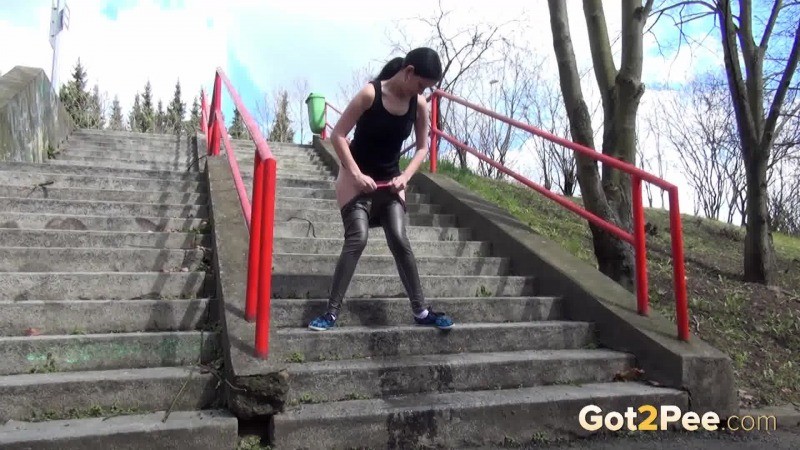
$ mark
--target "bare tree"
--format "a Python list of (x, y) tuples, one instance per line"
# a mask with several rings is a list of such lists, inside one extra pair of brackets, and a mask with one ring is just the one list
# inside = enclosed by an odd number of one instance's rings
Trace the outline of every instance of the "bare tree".
[[(636, 115), (644, 87), (641, 81), (643, 58), (643, 29), (653, 2), (649, 0), (643, 6), (642, 1), (623, 0), (620, 8), (622, 28), (620, 69), (616, 68), (612, 53), (601, 0), (584, 0), (583, 5), (596, 81), (602, 97), (603, 109), (603, 154), (631, 163), (635, 163), (636, 149)], [(558, 64), (560, 80), (573, 140), (590, 148), (595, 148), (591, 118), (583, 96), (570, 31), (566, 0), (548, 0), (554, 48)], [(577, 173), (585, 207), (592, 213), (624, 229), (631, 229), (630, 180), (622, 173), (604, 164), (601, 178), (596, 162), (586, 156), (577, 156)], [(599, 270), (632, 291), (635, 277), (632, 250), (629, 245), (590, 223)]]
[(294, 118), (293, 122), (298, 124), (299, 128), (299, 144), (306, 144), (305, 134), (307, 130), (308, 121), (307, 114), (307, 107), (305, 101), (310, 93), (310, 89), (308, 81), (306, 78), (296, 78), (293, 83), (289, 94), (291, 98), (291, 102), (290, 113)]
[(739, 159), (735, 125), (731, 113), (730, 103), (723, 78), (713, 73), (707, 73), (699, 76), (673, 95), (670, 100), (662, 103), (661, 111), (664, 117), (666, 136), (676, 149), (685, 175), (689, 184), (694, 189), (696, 216), (700, 211), (708, 218), (719, 219), (722, 209), (729, 201), (728, 195), (731, 190), (731, 180), (728, 175)]
[[(685, 41), (689, 39), (682, 26), (689, 21), (717, 19), (729, 90), (741, 146), (746, 178), (746, 235), (744, 249), (744, 280), (767, 284), (773, 283), (776, 270), (774, 251), (769, 223), (768, 170), (784, 103), (788, 95), (791, 100), (797, 87), (792, 88), (792, 79), (797, 70), (800, 51), (800, 2), (776, 0), (757, 3), (755, 10), (751, 0), (738, 0), (738, 12), (729, 0), (666, 1), (666, 6), (654, 12), (659, 16), (672, 17)], [(758, 31), (754, 31), (754, 24), (764, 26)]]
[[(429, 40), (423, 44), (436, 50), (442, 59), (443, 69), (443, 77), (436, 87), (460, 96), (459, 87), (470, 74), (480, 70), (485, 64), (501, 59), (494, 51), (501, 42), (506, 43), (512, 42), (504, 37), (501, 32), (517, 21), (510, 21), (496, 26), (489, 24), (477, 17), (473, 22), (455, 30), (450, 19), (452, 11), (444, 10), (440, 1), (432, 14), (428, 12), (411, 20), (422, 25), (429, 30)], [(393, 51), (404, 54), (420, 44), (411, 42), (400, 22), (397, 27), (396, 34), (391, 43)], [(436, 126), (449, 134), (455, 135), (449, 127), (448, 119), (454, 106), (450, 101), (442, 105)], [(461, 167), (467, 168), (466, 157), (463, 151), (456, 150)], [(439, 146), (444, 155), (448, 146)]]
[[(667, 162), (665, 154), (665, 145), (662, 140), (664, 124), (660, 116), (661, 110), (651, 110), (648, 113), (643, 115), (642, 119), (645, 125), (644, 128), (645, 144), (637, 143), (637, 159), (641, 168), (656, 175), (660, 178), (665, 179), (666, 175)], [(650, 209), (654, 207), (655, 194), (653, 191), (657, 189), (660, 202), (659, 204), (662, 208), (666, 205), (665, 198), (665, 191), (648, 183), (644, 183), (644, 187)], [(640, 136), (637, 129), (637, 137)], [(644, 151), (649, 148), (651, 151)]]
[[(543, 138), (535, 137), (533, 142), (536, 156), (542, 168), (542, 180), (545, 188), (551, 190), (553, 185), (557, 186), (564, 196), (574, 196), (577, 182), (576, 166), (574, 152)], [(548, 132), (560, 137), (569, 138), (569, 123), (564, 105), (563, 98), (558, 87), (550, 80), (541, 78), (537, 84), (532, 106), (527, 116), (527, 121)]]

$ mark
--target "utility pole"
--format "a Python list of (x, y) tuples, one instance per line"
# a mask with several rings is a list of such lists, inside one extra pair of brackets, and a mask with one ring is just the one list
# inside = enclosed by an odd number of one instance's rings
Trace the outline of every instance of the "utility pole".
[(51, 73), (51, 85), (53, 90), (58, 94), (58, 64), (59, 38), (60, 32), (69, 28), (69, 9), (66, 4), (66, 0), (52, 0), (51, 18), (49, 38), (50, 44), (53, 49), (53, 55)]

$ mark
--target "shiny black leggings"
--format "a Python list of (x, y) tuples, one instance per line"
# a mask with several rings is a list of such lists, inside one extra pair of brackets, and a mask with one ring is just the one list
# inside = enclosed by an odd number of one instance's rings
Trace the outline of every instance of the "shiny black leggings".
[(333, 282), (328, 304), (328, 312), (337, 316), (361, 255), (367, 244), (369, 228), (382, 226), (390, 250), (393, 255), (400, 277), (411, 303), (412, 312), (417, 315), (424, 310), (424, 299), (415, 259), (406, 232), (406, 208), (399, 196), (384, 189), (380, 189), (372, 193), (361, 195), (352, 200), (341, 209), (341, 215), (343, 220), (345, 241), (333, 277)]

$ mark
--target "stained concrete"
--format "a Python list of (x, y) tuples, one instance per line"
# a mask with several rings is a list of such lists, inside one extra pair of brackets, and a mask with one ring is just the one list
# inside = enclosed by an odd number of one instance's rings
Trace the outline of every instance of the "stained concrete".
[(40, 163), (48, 159), (48, 151), (55, 152), (62, 144), (74, 127), (71, 117), (58, 99), (58, 94), (52, 90), (50, 81), (42, 69), (29, 67), (17, 66), (0, 78), (0, 161), (14, 161)]

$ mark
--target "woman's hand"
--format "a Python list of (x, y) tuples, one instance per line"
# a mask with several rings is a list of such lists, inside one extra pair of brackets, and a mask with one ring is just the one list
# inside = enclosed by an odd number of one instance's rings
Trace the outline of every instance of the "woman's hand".
[(391, 180), (390, 187), (393, 192), (397, 193), (401, 191), (405, 190), (408, 182), (407, 176), (405, 174), (401, 174)]
[(354, 176), (356, 185), (361, 192), (367, 193), (375, 191), (377, 189), (377, 185), (373, 178), (369, 176), (362, 173), (359, 173)]

